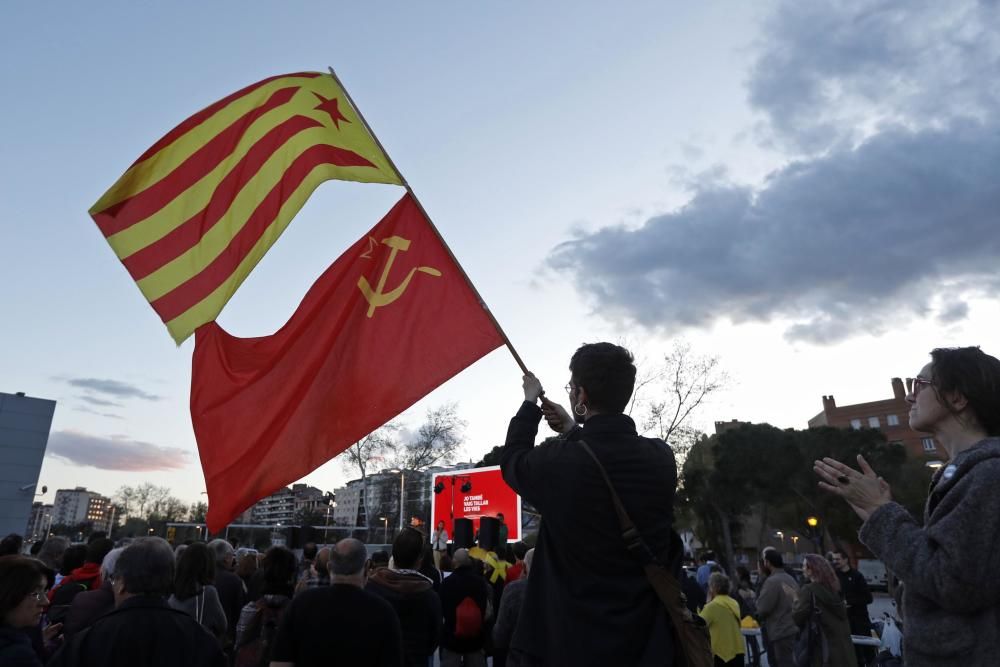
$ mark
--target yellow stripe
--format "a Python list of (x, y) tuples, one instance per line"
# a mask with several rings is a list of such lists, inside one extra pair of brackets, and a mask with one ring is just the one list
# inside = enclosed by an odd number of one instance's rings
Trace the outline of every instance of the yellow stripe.
[[(180, 165), (206, 143), (241, 117), (264, 102), (277, 90), (291, 86), (304, 86), (308, 83), (327, 79), (334, 90), (339, 90), (332, 78), (320, 76), (313, 79), (286, 77), (274, 80), (226, 106), (173, 142), (145, 160), (130, 167), (123, 175), (91, 208), (91, 213), (99, 212), (140, 192)], [(320, 88), (329, 90), (329, 87), (319, 84)]]
[(331, 123), (329, 115), (310, 108), (306, 110), (296, 109), (290, 104), (269, 112), (249, 127), (243, 139), (230, 156), (194, 185), (147, 218), (108, 238), (109, 243), (119, 258), (123, 259), (162, 238), (206, 207), (219, 184), (247, 153), (267, 132), (294, 115), (304, 115), (326, 124), (321, 128), (314, 128), (301, 132), (283, 146), (278, 152), (293, 151), (297, 154), (308, 145), (323, 143), (353, 150), (375, 164), (378, 172), (369, 167), (345, 168), (340, 178), (354, 181), (402, 184), (386, 158), (360, 123), (341, 123), (341, 131), (326, 127)]
[[(136, 282), (149, 301), (154, 301), (199, 273), (224, 251), (234, 237), (244, 226), (256, 208), (279, 182), (294, 160), (309, 148), (320, 143), (327, 132), (325, 128), (314, 128), (302, 132), (286, 144), (285, 149), (273, 155), (238, 194), (225, 214), (212, 228), (207, 231), (198, 244), (146, 277)], [(364, 176), (371, 176), (371, 168), (343, 167), (331, 167), (331, 177), (350, 181), (359, 171)]]
[(227, 280), (202, 301), (166, 324), (172, 337), (179, 344), (192, 334), (197, 327), (207, 322), (215, 320), (219, 313), (245, 279), (289, 224), (291, 220), (319, 184), (334, 177), (337, 168), (331, 165), (320, 165), (313, 169), (283, 206), (274, 222)]

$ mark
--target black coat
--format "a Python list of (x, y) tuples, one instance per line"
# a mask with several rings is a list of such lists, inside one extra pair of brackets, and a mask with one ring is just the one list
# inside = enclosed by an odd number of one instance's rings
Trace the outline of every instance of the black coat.
[(33, 649), (31, 639), (22, 629), (0, 624), (0, 664), (4, 667), (41, 667), (42, 663)]
[[(484, 577), (469, 566), (463, 566), (455, 570), (442, 581), (440, 599), (444, 622), (441, 646), (452, 651), (462, 653), (477, 651), (484, 648), (487, 629), (485, 614), (489, 597), (488, 585)], [(479, 638), (456, 638), (454, 635), (457, 606), (467, 597), (471, 597), (476, 603), (484, 614), (483, 631)]]
[(405, 664), (411, 667), (426, 667), (428, 660), (438, 646), (442, 625), (442, 613), (441, 604), (438, 594), (433, 590), (431, 581), (421, 575), (381, 568), (368, 580), (365, 590), (379, 596), (391, 605), (399, 618), (403, 640)]
[(136, 596), (124, 600), (115, 610), (99, 619), (89, 628), (75, 635), (60, 649), (49, 663), (49, 667), (121, 667), (141, 665), (145, 667), (226, 667), (226, 661), (217, 640), (188, 614), (171, 608), (165, 600), (156, 597)]
[(672, 665), (673, 645), (668, 617), (639, 563), (627, 552), (611, 497), (598, 468), (578, 442), (585, 439), (604, 466), (629, 515), (653, 552), (670, 561), (675, 576), (680, 575), (680, 543), (671, 527), (677, 472), (673, 453), (663, 441), (638, 436), (633, 421), (626, 415), (596, 415), (566, 436), (532, 446), (542, 414), (536, 405), (525, 402), (511, 421), (501, 459), (502, 474), (509, 485), (540, 511), (542, 519), (523, 609), (510, 648), (533, 658), (536, 664), (577, 665)]
[(836, 571), (841, 587), (841, 592), (847, 606), (847, 612), (852, 634), (867, 635), (871, 632), (871, 626), (868, 607), (874, 600), (864, 576), (858, 570), (850, 569), (846, 572)]
[(226, 637), (232, 641), (235, 637), (236, 629), (241, 611), (246, 602), (247, 598), (242, 579), (233, 572), (217, 567), (213, 585), (216, 589), (226, 617), (227, 623)]
[(106, 582), (97, 590), (83, 592), (74, 597), (63, 621), (63, 634), (68, 638), (93, 624), (99, 618), (115, 608), (115, 601), (110, 582)]

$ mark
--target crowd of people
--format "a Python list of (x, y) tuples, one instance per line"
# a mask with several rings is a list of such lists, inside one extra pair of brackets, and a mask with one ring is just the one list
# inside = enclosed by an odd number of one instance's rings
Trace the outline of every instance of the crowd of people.
[[(81, 546), (53, 536), (23, 555), (20, 537), (0, 541), (0, 666), (210, 665), (215, 666), (401, 665), (485, 666), (490, 655), (494, 667), (548, 665), (738, 665), (761, 660), (756, 643), (743, 642), (745, 619), (759, 620), (764, 655), (770, 667), (860, 667), (873, 663), (873, 652), (852, 642), (852, 635), (869, 635), (871, 593), (843, 550), (803, 558), (801, 575), (791, 572), (776, 549), (762, 551), (755, 581), (746, 567), (734, 567), (728, 575), (709, 553), (691, 578), (681, 569), (686, 553), (672, 522), (677, 469), (671, 448), (659, 439), (642, 437), (624, 411), (634, 388), (636, 370), (631, 355), (617, 344), (583, 345), (570, 360), (569, 409), (552, 400), (531, 373), (523, 378), (524, 399), (510, 423), (500, 465), (506, 482), (543, 515), (534, 549), (505, 539), (456, 550), (441, 523), (428, 535), (409, 527), (395, 536), (390, 552), (375, 551), (351, 537), (329, 546), (306, 545), (300, 556), (278, 545), (261, 555), (220, 539), (173, 546), (151, 536), (115, 543), (100, 533)], [(909, 666), (994, 665), (1000, 641), (1000, 550), (994, 549), (1000, 500), (993, 487), (1000, 476), (1000, 361), (974, 348), (934, 349), (931, 362), (907, 383), (911, 428), (935, 436), (950, 458), (934, 476), (922, 523), (893, 501), (889, 485), (859, 456), (857, 469), (829, 458), (814, 463), (820, 486), (843, 499), (863, 522), (858, 539), (902, 580), (903, 658)], [(558, 435), (536, 446), (537, 430), (543, 418)]]

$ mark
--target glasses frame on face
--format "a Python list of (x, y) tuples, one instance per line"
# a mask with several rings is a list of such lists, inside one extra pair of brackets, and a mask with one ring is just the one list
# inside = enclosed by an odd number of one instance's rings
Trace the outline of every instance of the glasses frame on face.
[(932, 381), (918, 376), (913, 378), (906, 378), (905, 383), (907, 394), (912, 394), (915, 398), (922, 391), (923, 387), (932, 385)]
[(43, 590), (37, 590), (29, 593), (27, 597), (32, 598), (37, 602), (42, 602), (47, 603), (48, 601), (46, 592)]

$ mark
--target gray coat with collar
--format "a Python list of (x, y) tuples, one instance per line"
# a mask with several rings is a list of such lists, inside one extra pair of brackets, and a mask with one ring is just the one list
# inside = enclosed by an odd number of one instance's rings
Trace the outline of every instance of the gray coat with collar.
[(925, 509), (923, 528), (897, 503), (889, 503), (877, 509), (862, 526), (859, 539), (904, 582), (903, 609), (905, 616), (904, 653), (907, 666), (966, 667), (997, 664), (1000, 657), (1000, 485), (1000, 438), (988, 438), (958, 455), (934, 476)]

